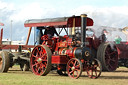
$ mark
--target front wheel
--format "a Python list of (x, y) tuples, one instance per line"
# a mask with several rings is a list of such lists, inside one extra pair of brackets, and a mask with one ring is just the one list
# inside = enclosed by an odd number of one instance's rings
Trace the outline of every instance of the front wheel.
[(82, 64), (80, 60), (76, 58), (73, 58), (69, 60), (67, 64), (67, 72), (69, 77), (76, 79), (80, 77), (82, 73), (83, 68)]
[(100, 61), (96, 59), (94, 59), (88, 62), (90, 63), (87, 65), (87, 73), (88, 77), (93, 78), (91, 79), (96, 79), (97, 78), (101, 75), (102, 69), (102, 67)]

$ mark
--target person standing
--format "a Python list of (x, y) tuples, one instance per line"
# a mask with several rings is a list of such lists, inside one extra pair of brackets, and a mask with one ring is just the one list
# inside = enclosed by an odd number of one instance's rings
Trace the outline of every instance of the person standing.
[(103, 29), (101, 36), (102, 40), (101, 38), (102, 42), (106, 42), (107, 41), (107, 37), (108, 33), (106, 29)]
[(117, 35), (115, 38), (115, 42), (116, 44), (120, 44), (120, 43), (122, 39), (121, 40), (120, 36)]
[(44, 27), (37, 27), (36, 30), (36, 43), (37, 45), (42, 44), (41, 36), (42, 37), (43, 36), (42, 29), (44, 29)]

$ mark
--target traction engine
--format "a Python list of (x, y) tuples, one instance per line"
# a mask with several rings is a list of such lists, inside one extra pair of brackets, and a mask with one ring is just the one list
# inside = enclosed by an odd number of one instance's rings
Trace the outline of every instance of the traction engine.
[[(74, 16), (70, 18), (68, 23), (68, 24), (72, 23), (72, 24), (76, 23), (74, 19), (77, 21), (78, 17), (81, 23), (81, 37), (80, 41), (76, 39), (76, 36), (74, 35), (70, 36), (66, 35), (62, 37), (54, 37), (50, 38), (46, 35), (43, 35), (41, 38), (43, 41), (42, 45), (38, 45), (33, 49), (30, 60), (30, 63), (32, 71), (34, 74), (44, 76), (48, 74), (51, 70), (57, 70), (57, 73), (60, 75), (67, 75), (72, 78), (76, 78), (75, 79), (79, 78), (83, 71), (87, 71), (87, 73), (88, 77), (93, 78), (97, 78), (101, 75), (102, 67), (99, 61), (99, 60), (93, 58), (91, 50), (91, 48), (88, 48), (90, 47), (86, 45), (86, 37), (85, 39), (86, 33), (86, 26), (87, 26), (89, 22), (87, 16), (88, 15), (82, 14), (81, 16), (77, 17)], [(71, 20), (72, 18), (72, 21), (69, 21)], [(93, 25), (93, 22), (92, 23)]]

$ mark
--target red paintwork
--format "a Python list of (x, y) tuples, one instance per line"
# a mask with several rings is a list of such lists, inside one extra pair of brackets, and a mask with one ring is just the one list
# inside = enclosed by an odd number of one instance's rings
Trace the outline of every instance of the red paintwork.
[[(75, 19), (76, 23), (75, 21), (75, 27), (81, 27), (81, 20), (80, 16), (76, 16)], [(92, 19), (87, 17), (87, 25), (85, 26), (93, 26), (93, 20)], [(68, 21), (69, 27), (73, 27), (73, 21), (74, 17), (72, 17), (68, 19)]]
[(28, 50), (28, 48), (32, 48), (36, 46), (33, 45), (0, 45), (0, 49), (16, 49), (16, 51), (19, 47), (20, 46), (21, 46), (23, 50)]
[(3, 32), (3, 27), (1, 30), (0, 42), (0, 46), (2, 44)]
[(116, 44), (116, 45), (118, 49), (118, 51), (119, 59), (123, 58), (124, 59), (128, 59), (128, 45), (124, 42), (120, 43), (122, 44)]
[(40, 23), (31, 23), (25, 24), (25, 27), (33, 27), (46, 26), (53, 26), (62, 25), (66, 25), (67, 24), (66, 20), (65, 22), (52, 22)]
[(67, 47), (68, 45), (67, 46), (67, 41), (62, 42), (62, 41), (58, 43), (58, 47)]
[(52, 64), (67, 64), (68, 60), (69, 60), (65, 54), (65, 56), (63, 55), (52, 55), (52, 61), (51, 59)]
[(74, 48), (60, 48), (59, 51), (59, 55), (64, 55), (69, 57), (67, 58), (73, 58), (73, 56), (74, 52), (73, 54)]

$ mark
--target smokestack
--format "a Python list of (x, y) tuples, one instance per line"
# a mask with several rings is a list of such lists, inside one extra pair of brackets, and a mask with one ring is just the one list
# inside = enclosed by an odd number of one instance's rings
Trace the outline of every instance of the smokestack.
[(87, 15), (85, 14), (81, 14), (81, 47), (85, 47), (85, 43), (86, 35), (86, 29), (87, 19)]

